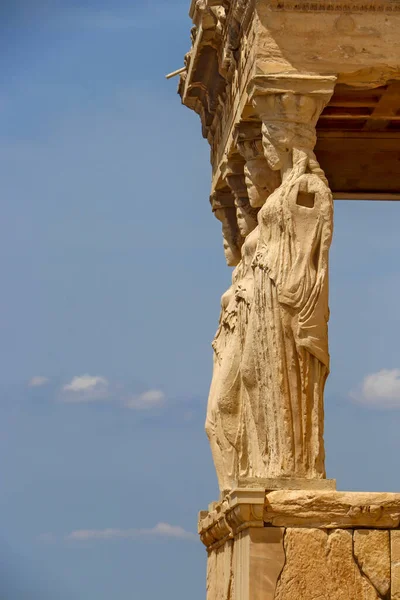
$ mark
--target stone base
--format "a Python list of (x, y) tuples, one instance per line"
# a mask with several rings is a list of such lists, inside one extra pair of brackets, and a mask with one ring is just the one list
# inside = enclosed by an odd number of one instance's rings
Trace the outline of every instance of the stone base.
[(260, 489), (236, 489), (221, 502), (211, 505), (211, 510), (200, 513), (199, 532), (208, 552), (207, 600), (400, 600), (400, 494), (360, 493), (308, 490), (266, 492)]

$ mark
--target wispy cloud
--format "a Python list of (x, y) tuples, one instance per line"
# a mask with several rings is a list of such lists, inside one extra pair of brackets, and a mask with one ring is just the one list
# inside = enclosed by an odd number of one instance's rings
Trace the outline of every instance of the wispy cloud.
[(41, 376), (35, 376), (31, 378), (31, 379), (28, 383), (29, 388), (30, 387), (41, 387), (46, 385), (49, 383), (49, 379), (47, 377)]
[(354, 391), (350, 395), (355, 401), (368, 406), (387, 409), (400, 408), (400, 369), (384, 370), (367, 375), (364, 379), (358, 390)]
[(62, 391), (62, 401), (68, 403), (84, 403), (107, 399), (109, 396), (109, 382), (104, 376), (92, 376), (87, 374), (85, 375), (74, 377), (69, 383), (63, 386)]
[(74, 531), (67, 535), (65, 539), (69, 541), (81, 542), (90, 541), (109, 540), (128, 539), (132, 539), (145, 536), (150, 537), (161, 537), (172, 538), (191, 541), (197, 541), (197, 536), (193, 533), (189, 532), (179, 526), (175, 526), (167, 523), (158, 523), (156, 526), (150, 529), (115, 529), (93, 530), (80, 530)]
[[(58, 393), (58, 400), (63, 403), (70, 404), (86, 404), (100, 402), (104, 401), (113, 402), (115, 406), (139, 412), (148, 412), (155, 410), (164, 406), (167, 400), (164, 392), (159, 389), (152, 389), (136, 394), (129, 394), (124, 385), (120, 383), (110, 381), (105, 377), (101, 375), (94, 376), (86, 373), (85, 375), (75, 376), (67, 383), (62, 386)], [(38, 382), (34, 385), (43, 385), (44, 383)]]
[(97, 401), (114, 401), (115, 404), (128, 409), (138, 411), (150, 411), (162, 407), (166, 401), (166, 397), (163, 391), (159, 389), (150, 389), (144, 392), (132, 395), (128, 395), (122, 384), (110, 382), (106, 377), (99, 375), (95, 376), (87, 374), (73, 377), (71, 381), (63, 386), (60, 391), (60, 399), (62, 403), (76, 404), (93, 403)]
[(166, 397), (164, 393), (160, 390), (156, 389), (151, 389), (141, 394), (133, 396), (125, 402), (125, 406), (133, 410), (143, 411), (144, 410), (151, 410), (160, 407), (164, 405), (166, 401)]

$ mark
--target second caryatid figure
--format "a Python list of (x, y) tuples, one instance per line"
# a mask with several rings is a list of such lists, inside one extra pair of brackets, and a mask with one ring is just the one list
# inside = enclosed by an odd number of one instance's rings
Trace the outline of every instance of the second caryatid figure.
[(238, 154), (229, 158), (223, 168), (223, 177), (226, 187), (216, 191), (211, 198), (214, 213), (222, 223), (225, 253), (228, 264), (234, 267), (231, 286), (222, 298), (219, 326), (214, 341), (214, 369), (209, 398), (206, 425), (221, 491), (223, 495), (233, 488), (272, 478), (320, 479), (325, 477), (323, 431), (324, 415), (323, 400), (324, 388), (329, 369), (328, 336), (328, 262), (333, 226), (333, 201), (330, 189), (313, 151), (316, 142), (315, 125), (327, 98), (317, 96), (282, 93), (262, 96), (253, 100), (261, 119), (259, 123), (242, 123), (237, 127), (235, 139)]

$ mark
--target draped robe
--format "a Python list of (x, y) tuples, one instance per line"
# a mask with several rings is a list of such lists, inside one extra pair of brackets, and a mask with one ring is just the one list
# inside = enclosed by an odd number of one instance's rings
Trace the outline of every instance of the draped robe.
[(258, 240), (258, 227), (245, 238), (242, 248), (242, 260), (234, 271), (231, 288), (222, 296), (220, 323), (213, 343), (214, 353), (214, 368), (208, 403), (206, 426), (221, 491), (226, 491), (237, 485), (239, 478), (251, 475), (253, 460), (257, 459), (257, 453), (251, 452), (251, 446), (256, 442), (255, 431), (251, 413), (248, 412), (248, 405), (243, 398), (245, 391), (243, 387), (240, 368), (250, 310), (253, 298), (253, 275), (252, 264)]
[[(290, 477), (325, 478), (323, 431), (323, 392), (329, 368), (327, 325), (329, 316), (328, 301), (328, 257), (332, 234), (333, 206), (331, 191), (317, 173), (290, 177), (269, 197), (259, 213), (259, 239), (253, 264), (254, 276), (254, 296), (249, 317), (241, 365), (241, 374), (247, 402), (256, 431), (258, 459), (254, 461), (256, 477)], [(306, 191), (309, 202), (302, 203), (302, 193)]]

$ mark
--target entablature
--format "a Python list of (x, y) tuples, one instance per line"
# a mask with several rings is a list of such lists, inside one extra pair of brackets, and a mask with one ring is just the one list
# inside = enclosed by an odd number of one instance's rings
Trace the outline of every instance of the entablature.
[(400, 0), (316, 0), (312, 1), (274, 0), (193, 0), (190, 11), (194, 26), (192, 30), (192, 48), (185, 59), (187, 70), (182, 74), (179, 90), (183, 103), (200, 114), (203, 134), (210, 143), (213, 174), (212, 191), (223, 188), (223, 166), (229, 157), (238, 153), (236, 132), (241, 123), (250, 123), (261, 128), (261, 121), (252, 101), (256, 87), (268, 87), (275, 77), (295, 77), (299, 83), (302, 77), (316, 76), (321, 81), (332, 76), (337, 79), (332, 96), (318, 120), (316, 155), (327, 175), (336, 197), (360, 197), (392, 199), (400, 195), (400, 147)]

